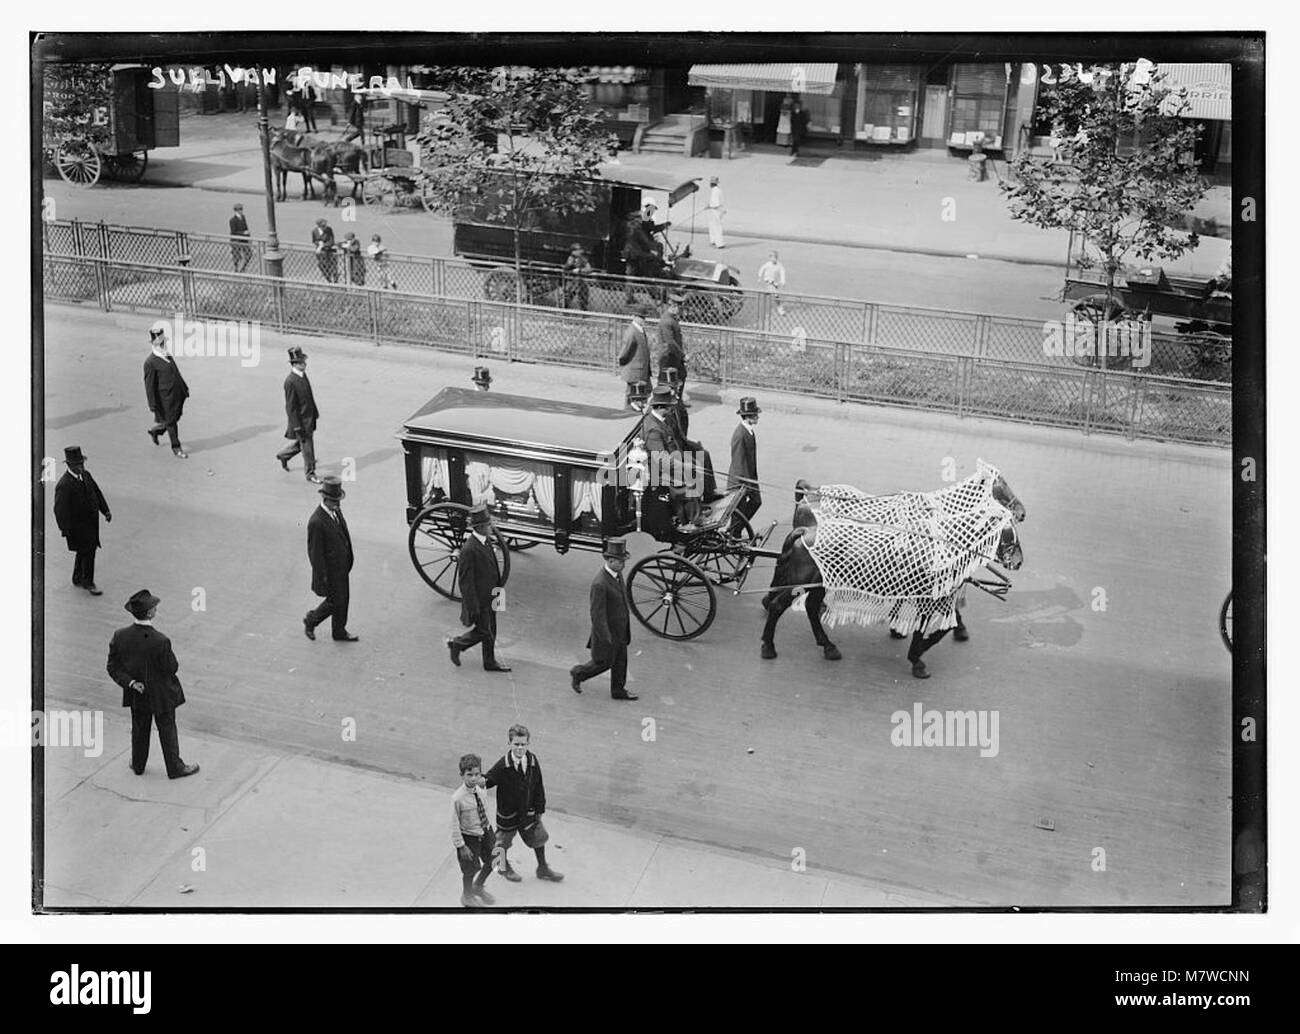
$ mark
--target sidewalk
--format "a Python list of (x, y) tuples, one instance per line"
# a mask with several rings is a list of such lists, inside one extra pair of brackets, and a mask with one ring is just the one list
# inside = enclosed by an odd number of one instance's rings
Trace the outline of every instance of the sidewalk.
[[(281, 756), (249, 745), (193, 732), (178, 711), (183, 757), (202, 766), (199, 774), (176, 782), (166, 778), (155, 734), (145, 775), (137, 777), (129, 769), (130, 715), (118, 707), (104, 712), (104, 748), (95, 759), (76, 746), (45, 749), (45, 906), (51, 908), (460, 908), (461, 878), (449, 835), (451, 789), (301, 755)], [(532, 853), (516, 843), (510, 857), (524, 880), (514, 885), (495, 875), (487, 882), (499, 908), (594, 909), (717, 908), (915, 908), (960, 905), (903, 894), (812, 869), (796, 874), (787, 858), (763, 859), (637, 832), (551, 810), (547, 811), (548, 859), (566, 878), (559, 884), (537, 881)]]
[[(1068, 234), (1048, 231), (1011, 219), (997, 185), (997, 174), (1006, 175), (1006, 163), (998, 161), (986, 182), (970, 182), (966, 163), (939, 151), (920, 150), (911, 154), (876, 157), (832, 152), (818, 165), (793, 165), (785, 154), (746, 152), (731, 160), (620, 152), (619, 160), (627, 165), (673, 172), (685, 178), (719, 176), (727, 211), (723, 226), (726, 237), (832, 245), (964, 258), (970, 256), (1033, 265), (1064, 266)], [(263, 174), (254, 113), (191, 116), (181, 121), (181, 146), (153, 152), (145, 179), (148, 183), (262, 195)], [(1230, 190), (1216, 187), (1198, 210), (1215, 210), (1228, 204)], [(321, 137), (341, 136), (346, 126), (319, 125)], [(689, 199), (673, 209), (679, 227), (684, 228), (683, 214), (692, 211)], [(704, 230), (703, 195), (698, 195), (697, 230)], [(809, 152), (804, 160), (822, 156)], [(272, 112), (273, 127), (280, 122)]]

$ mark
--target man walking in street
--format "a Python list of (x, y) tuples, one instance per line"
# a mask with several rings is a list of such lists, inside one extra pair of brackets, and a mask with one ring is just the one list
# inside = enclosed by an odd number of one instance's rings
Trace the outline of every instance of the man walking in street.
[(318, 218), (311, 235), (311, 239), (315, 249), (319, 269), (323, 278), (330, 283), (334, 283), (338, 280), (336, 247), (334, 233), (332, 229), (324, 218)]
[(725, 213), (722, 193), (717, 175), (710, 178), (710, 186), (709, 197), (706, 214), (711, 245), (716, 248), (721, 249), (725, 248), (725, 243), (722, 227), (722, 219)]
[(742, 397), (737, 412), (741, 420), (734, 431), (731, 441), (731, 460), (728, 475), (728, 491), (743, 487), (747, 489), (736, 510), (750, 520), (761, 506), (761, 494), (758, 480), (756, 458), (756, 426), (761, 410), (754, 397)]
[(581, 683), (607, 671), (611, 673), (611, 698), (617, 700), (635, 701), (639, 697), (626, 691), (627, 654), (630, 637), (629, 612), (621, 573), (625, 566), (628, 554), (626, 540), (610, 539), (603, 550), (604, 564), (592, 582), (589, 593), (591, 630), (587, 645), (591, 653), (591, 661), (570, 668), (571, 687), (575, 693), (581, 693)]
[(621, 375), (626, 385), (625, 403), (631, 408), (638, 409), (634, 399), (644, 399), (649, 392), (651, 375), (651, 363), (645, 320), (651, 308), (644, 304), (638, 304), (634, 310), (631, 322), (625, 334), (623, 349), (618, 359)]
[(679, 393), (684, 395), (686, 375), (686, 357), (680, 319), (681, 306), (685, 301), (685, 295), (678, 292), (670, 292), (664, 312), (660, 315), (657, 331), (658, 340), (657, 373), (661, 381), (666, 370), (675, 370), (675, 385)]
[(66, 539), (68, 548), (75, 556), (72, 578), (73, 585), (86, 589), (92, 596), (102, 595), (94, 580), (96, 550), (100, 547), (99, 532), (99, 514), (103, 514), (106, 521), (111, 522), (112, 516), (102, 491), (84, 466), (85, 458), (79, 445), (65, 448), (65, 463), (68, 469), (56, 484), (54, 500), (54, 514), (59, 531)]
[(232, 256), (235, 273), (243, 273), (247, 268), (252, 258), (252, 250), (248, 242), (250, 235), (248, 224), (244, 215), (242, 204), (236, 203), (233, 207), (233, 213), (229, 221), (229, 226), (231, 238)]
[(340, 477), (327, 475), (323, 480), (319, 491), (322, 497), (320, 506), (313, 513), (307, 525), (307, 549), (312, 572), (311, 592), (325, 599), (320, 605), (305, 614), (303, 621), (306, 637), (315, 641), (314, 628), (331, 617), (332, 637), (337, 642), (355, 642), (360, 638), (348, 632), (346, 625), (350, 600), (350, 574), (354, 560), (353, 549), (347, 524), (341, 511), (341, 501), (345, 496)]
[(155, 418), (155, 425), (147, 431), (156, 447), (160, 435), (166, 431), (174, 455), (182, 459), (189, 459), (179, 439), (178, 424), (183, 412), (184, 402), (189, 396), (189, 390), (168, 347), (164, 328), (150, 329), (151, 353), (144, 363), (144, 380), (148, 405)]
[(178, 664), (168, 637), (152, 625), (160, 600), (145, 588), (131, 595), (124, 608), (133, 615), (134, 623), (115, 632), (110, 643), (106, 668), (108, 674), (123, 690), (122, 706), (131, 708), (132, 723), (130, 768), (137, 775), (143, 775), (148, 758), (152, 725), (156, 723), (168, 778), (175, 779), (189, 776), (199, 772), (199, 764), (186, 764), (180, 755), (174, 709), (185, 703), (183, 689), (177, 677)]
[(461, 653), (481, 642), (484, 671), (509, 672), (511, 668), (498, 662), (495, 655), (495, 644), (497, 632), (496, 615), (502, 582), (499, 563), (489, 538), (493, 533), (490, 515), (483, 504), (478, 504), (470, 512), (470, 534), (466, 536), (458, 558), (457, 575), (462, 600), (461, 621), (469, 630), (447, 642), (452, 663), (459, 667)]
[(301, 452), (304, 460), (306, 480), (320, 485), (320, 479), (315, 473), (314, 431), (319, 417), (313, 391), (305, 371), (307, 356), (299, 346), (287, 350), (291, 367), (283, 386), (284, 390), (287, 425), (284, 437), (293, 441), (276, 455), (284, 471), (289, 471), (289, 460)]

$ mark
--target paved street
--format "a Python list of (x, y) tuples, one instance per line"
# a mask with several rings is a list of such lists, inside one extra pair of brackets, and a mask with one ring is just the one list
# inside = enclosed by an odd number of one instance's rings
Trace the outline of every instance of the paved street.
[[(337, 850), (402, 855), (393, 865), (419, 867), (410, 844), (438, 844), (460, 753), (499, 756), (511, 722), (528, 724), (563, 836), (564, 857), (628, 868), (659, 839), (784, 871), (798, 849), (826, 888), (838, 881), (911, 900), (990, 905), (1206, 905), (1227, 903), (1230, 841), (1229, 658), (1217, 636), (1217, 609), (1231, 581), (1227, 453), (767, 395), (758, 435), (765, 503), (758, 522), (790, 521), (789, 487), (798, 476), (880, 492), (937, 488), (946, 456), (966, 475), (980, 456), (1001, 468), (1027, 507), (1024, 566), (1006, 603), (976, 594), (969, 609), (970, 643), (942, 642), (928, 658), (934, 678), (919, 683), (882, 629), (836, 629), (844, 661), (825, 662), (797, 612), (783, 620), (775, 662), (758, 658), (758, 595), (721, 596), (717, 621), (702, 639), (678, 646), (633, 628), (632, 704), (613, 703), (597, 684), (575, 697), (565, 670), (584, 654), (586, 588), (598, 559), (541, 548), (516, 556), (500, 641), (512, 675), (449, 666), (442, 638), (458, 629), (457, 608), (423, 586), (407, 556), (399, 424), (446, 384), (467, 385), (473, 362), (420, 350), (263, 333), (261, 365), (244, 369), (235, 358), (181, 358), (192, 393), (182, 425), (188, 463), (148, 443), (140, 375), (151, 317), (51, 305), (45, 317), (45, 454), (80, 443), (115, 512), (99, 559), (99, 600), (69, 585), (70, 559), (47, 514), (45, 661), (48, 696), (71, 706), (116, 709), (121, 694), (104, 673), (105, 648), (129, 593), (146, 586), (164, 599), (156, 622), (173, 638), (189, 703), (178, 712), (183, 756), (204, 765), (197, 778), (165, 785), (156, 756), (150, 776), (172, 802), (202, 801), (207, 822), (226, 791), (252, 784), (283, 789), (283, 800), (226, 833), (269, 864), (315, 865), (294, 816), (337, 822)], [(352, 646), (304, 639), (299, 618), (311, 603), (304, 526), (318, 496), (298, 473), (284, 475), (273, 457), (282, 444), (284, 348), (305, 348), (322, 413), (317, 445), (326, 474), (350, 456), (358, 472), (344, 504), (354, 539)], [(150, 837), (107, 837), (97, 850), (56, 857), (70, 900), (171, 902), (111, 876), (141, 854), (160, 872), (187, 843), (151, 826)], [(65, 197), (51, 194), (86, 217), (176, 226), (183, 215), (218, 229), (230, 195), (187, 190), (106, 189)], [(891, 746), (892, 713), (924, 707), (998, 711), (1000, 751)], [(495, 390), (618, 404), (622, 387), (611, 374), (494, 364)], [(700, 393), (690, 426), (720, 457), (733, 425), (736, 396)], [(383, 904), (455, 904), (420, 896), (445, 857), (428, 858), (425, 882), (406, 872)], [(335, 882), (305, 880), (302, 903), (357, 904)], [(286, 238), (303, 235), (316, 206), (284, 205)], [(584, 904), (582, 879), (564, 885), (564, 904)], [(225, 873), (222, 904), (233, 903), (242, 884)], [(109, 725), (109, 752), (123, 749), (122, 722)], [(783, 893), (755, 881), (755, 906)], [(636, 850), (600, 852), (620, 832)], [(656, 547), (642, 536), (629, 543), (635, 557)], [(1007, 265), (1025, 296), (1027, 267)], [(906, 274), (881, 286), (894, 302)], [(356, 719), (355, 743), (340, 735), (346, 718)], [(925, 278), (932, 305), (944, 277)], [(655, 740), (642, 739), (644, 718), (655, 718)], [(771, 578), (764, 564), (749, 587)], [(190, 608), (201, 587), (206, 609)]]

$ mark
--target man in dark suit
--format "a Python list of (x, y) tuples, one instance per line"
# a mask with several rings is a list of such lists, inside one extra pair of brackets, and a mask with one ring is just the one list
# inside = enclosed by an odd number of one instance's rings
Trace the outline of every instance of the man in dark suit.
[(611, 671), (611, 695), (613, 699), (634, 701), (639, 697), (626, 691), (627, 652), (630, 641), (629, 611), (621, 574), (628, 556), (625, 539), (610, 539), (603, 550), (604, 565), (591, 584), (590, 595), (591, 632), (587, 644), (592, 661), (570, 668), (571, 688), (581, 694), (581, 683), (607, 671)]
[(234, 271), (238, 273), (243, 272), (247, 269), (252, 256), (252, 250), (248, 242), (250, 234), (248, 224), (243, 212), (243, 207), (241, 203), (236, 203), (233, 207), (233, 213), (229, 221)]
[(321, 504), (309, 519), (307, 530), (307, 549), (312, 571), (312, 593), (325, 598), (322, 603), (305, 614), (303, 621), (306, 637), (315, 641), (314, 629), (328, 617), (332, 619), (332, 639), (341, 642), (355, 642), (360, 638), (348, 632), (346, 628), (350, 598), (349, 578), (354, 558), (350, 534), (341, 510), (341, 501), (345, 496), (340, 477), (326, 476), (319, 491), (322, 497)]
[(644, 304), (638, 304), (633, 311), (632, 320), (625, 333), (623, 347), (618, 359), (620, 373), (626, 385), (626, 403), (633, 408), (639, 408), (636, 403), (648, 392), (651, 375), (651, 364), (645, 320), (651, 308)]
[(156, 446), (161, 434), (166, 430), (173, 453), (179, 458), (187, 460), (188, 454), (184, 451), (179, 438), (178, 425), (189, 390), (167, 345), (165, 329), (150, 329), (151, 353), (144, 363), (144, 380), (148, 405), (155, 418), (155, 425), (147, 431)]
[(116, 631), (110, 643), (106, 668), (108, 674), (123, 690), (122, 706), (132, 708), (132, 741), (131, 770), (142, 776), (148, 758), (152, 725), (156, 722), (168, 777), (172, 779), (183, 778), (199, 771), (199, 764), (186, 764), (180, 756), (174, 709), (186, 701), (177, 675), (178, 665), (169, 638), (153, 627), (152, 622), (160, 600), (147, 590), (139, 590), (124, 604), (135, 620), (133, 624)]
[(458, 560), (457, 574), (462, 603), (461, 620), (468, 630), (447, 642), (452, 663), (460, 667), (460, 654), (481, 642), (484, 671), (509, 672), (511, 668), (498, 662), (495, 656), (496, 624), (496, 609), (500, 606), (498, 589), (502, 586), (500, 566), (489, 538), (493, 533), (490, 515), (481, 503), (470, 511), (470, 532), (462, 545)]
[(675, 370), (676, 387), (679, 394), (684, 393), (686, 377), (686, 359), (679, 315), (682, 304), (685, 300), (685, 294), (669, 293), (667, 306), (659, 319), (657, 333), (659, 346), (657, 360), (657, 373), (662, 378), (666, 370)]
[(95, 552), (100, 547), (99, 532), (99, 514), (103, 514), (107, 522), (111, 522), (112, 516), (103, 493), (84, 466), (85, 458), (79, 445), (65, 448), (65, 462), (68, 469), (56, 484), (54, 502), (54, 514), (58, 528), (67, 541), (68, 549), (75, 554), (72, 582), (95, 596), (103, 594), (94, 582)]
[(745, 486), (748, 490), (736, 509), (747, 519), (752, 518), (762, 504), (758, 480), (756, 458), (756, 427), (761, 411), (754, 397), (742, 397), (737, 413), (740, 417), (740, 422), (734, 431), (731, 441), (731, 460), (728, 475), (728, 491)]
[[(664, 383), (653, 388), (649, 402), (649, 411), (642, 421), (641, 435), (648, 458), (652, 486), (668, 487), (673, 514), (681, 531), (694, 531), (700, 504), (700, 494), (687, 484), (688, 477), (693, 485), (698, 478), (695, 460), (699, 454), (682, 440), (675, 414), (677, 399), (674, 390)], [(705, 469), (700, 455), (699, 475), (703, 476)]]
[(311, 240), (314, 245), (318, 266), (324, 280), (331, 283), (338, 282), (336, 242), (333, 230), (324, 218), (318, 218), (311, 234)]
[(276, 455), (284, 471), (289, 471), (288, 461), (301, 451), (304, 461), (307, 481), (319, 484), (321, 480), (315, 473), (315, 458), (313, 438), (319, 415), (312, 388), (305, 371), (307, 355), (297, 346), (288, 349), (291, 370), (284, 383), (285, 406), (287, 419), (287, 427), (284, 437), (293, 441)]

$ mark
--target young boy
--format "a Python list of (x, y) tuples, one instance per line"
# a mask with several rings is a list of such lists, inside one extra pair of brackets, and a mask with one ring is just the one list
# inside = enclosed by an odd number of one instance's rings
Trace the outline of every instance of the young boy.
[(479, 907), (480, 903), (491, 907), (496, 900), (484, 890), (484, 884), (491, 872), (496, 839), (486, 811), (487, 800), (481, 773), (481, 758), (474, 754), (466, 754), (459, 760), (459, 769), (463, 782), (452, 795), (453, 818), (451, 827), (453, 844), (456, 849), (463, 879), (462, 905), (469, 908)]
[(769, 252), (769, 258), (760, 268), (758, 272), (758, 279), (763, 289), (770, 293), (774, 296), (777, 307), (778, 314), (785, 315), (781, 294), (786, 282), (786, 274), (784, 266), (780, 261), (778, 252), (774, 250)]
[(522, 879), (511, 866), (506, 854), (517, 833), (526, 846), (534, 849), (538, 862), (537, 875), (539, 879), (557, 882), (563, 879), (562, 874), (550, 868), (545, 859), (545, 845), (549, 836), (541, 820), (546, 804), (542, 775), (537, 757), (528, 749), (530, 734), (526, 727), (515, 724), (508, 731), (509, 752), (494, 764), (485, 778), (485, 788), (496, 787), (497, 825), (500, 831), (501, 875), (514, 883)]
[(395, 289), (397, 285), (390, 268), (388, 252), (383, 243), (380, 235), (376, 234), (372, 236), (370, 245), (365, 249), (375, 263), (380, 276), (381, 282), (386, 289)]

